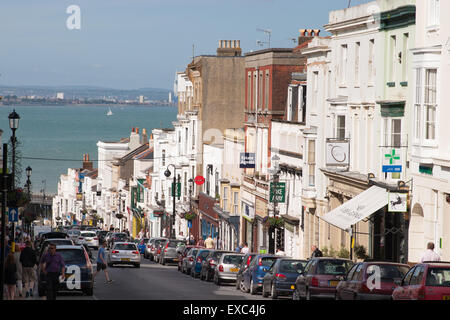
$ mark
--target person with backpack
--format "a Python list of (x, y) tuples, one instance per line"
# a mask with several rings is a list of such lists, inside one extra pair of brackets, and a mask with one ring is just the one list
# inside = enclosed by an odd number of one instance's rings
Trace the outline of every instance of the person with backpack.
[(35, 267), (37, 264), (37, 257), (35, 252), (32, 248), (32, 244), (30, 240), (26, 240), (26, 247), (21, 251), (19, 259), (22, 265), (22, 279), (25, 285), (25, 292), (26, 290), (25, 298), (32, 297), (33, 293), (34, 284), (36, 281), (36, 271)]

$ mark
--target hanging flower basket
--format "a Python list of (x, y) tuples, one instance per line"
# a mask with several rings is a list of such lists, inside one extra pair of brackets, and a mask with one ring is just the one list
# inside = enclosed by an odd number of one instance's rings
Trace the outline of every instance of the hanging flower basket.
[(185, 219), (187, 220), (191, 220), (195, 219), (197, 215), (194, 213), (186, 213), (184, 216)]
[(266, 221), (266, 226), (269, 227), (282, 228), (284, 226), (284, 222), (282, 218), (278, 217), (268, 217)]
[(7, 206), (10, 207), (23, 207), (28, 204), (30, 200), (27, 193), (23, 192), (23, 189), (17, 189), (12, 191), (8, 192), (7, 199)]

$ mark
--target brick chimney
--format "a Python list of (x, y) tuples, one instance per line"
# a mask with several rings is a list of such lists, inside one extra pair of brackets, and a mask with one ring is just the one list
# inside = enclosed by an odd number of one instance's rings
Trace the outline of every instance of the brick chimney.
[(83, 154), (83, 162), (82, 169), (85, 170), (85, 169), (91, 171), (93, 170), (93, 162), (91, 161), (89, 161), (89, 154)]
[(148, 135), (145, 128), (142, 131), (141, 141), (141, 145), (145, 144), (149, 142)]
[(319, 36), (320, 30), (321, 29), (299, 29), (300, 36), (298, 38), (298, 45), (300, 45), (311, 40), (316, 36)]
[(240, 47), (240, 40), (219, 40), (219, 45), (217, 49), (217, 56), (241, 56), (242, 52), (242, 50)]
[(134, 128), (133, 126), (132, 131), (130, 137), (129, 148), (130, 150), (134, 150), (140, 146), (141, 144), (139, 132), (139, 128)]

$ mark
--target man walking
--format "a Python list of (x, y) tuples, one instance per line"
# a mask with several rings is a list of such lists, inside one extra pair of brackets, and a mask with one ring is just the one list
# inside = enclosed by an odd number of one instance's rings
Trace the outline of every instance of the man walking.
[(420, 262), (422, 263), (426, 261), (440, 261), (441, 259), (439, 255), (435, 252), (434, 251), (434, 244), (433, 242), (429, 242), (427, 245), (427, 249), (423, 254)]
[(95, 280), (96, 275), (102, 270), (104, 270), (105, 275), (106, 279), (106, 283), (108, 283), (108, 284), (113, 282), (114, 281), (109, 278), (108, 270), (107, 272), (106, 254), (105, 250), (107, 243), (108, 242), (104, 241), (102, 242), (102, 246), (99, 248), (97, 260), (97, 270), (94, 275), (93, 277)]
[(312, 255), (311, 253), (311, 258), (318, 257), (323, 257), (323, 253), (320, 251), (316, 245), (312, 245), (311, 247)]
[(59, 285), (59, 279), (60, 275), (65, 275), (65, 264), (61, 254), (57, 253), (55, 244), (51, 243), (49, 246), (49, 251), (43, 256), (41, 264), (41, 269), (43, 273), (46, 277), (46, 294), (47, 300), (56, 300), (56, 297)]
[(241, 249), (241, 253), (247, 254), (249, 251), (248, 245), (249, 244), (245, 243), (243, 248)]
[(211, 235), (209, 235), (207, 239), (205, 241), (205, 247), (208, 249), (214, 249), (214, 241), (211, 237)]
[(26, 247), (21, 251), (19, 260), (22, 264), (22, 279), (25, 284), (25, 288), (26, 292), (25, 298), (32, 297), (33, 293), (34, 284), (36, 281), (36, 273), (34, 267), (37, 263), (37, 259), (35, 251), (32, 249), (32, 245), (30, 240), (26, 240)]

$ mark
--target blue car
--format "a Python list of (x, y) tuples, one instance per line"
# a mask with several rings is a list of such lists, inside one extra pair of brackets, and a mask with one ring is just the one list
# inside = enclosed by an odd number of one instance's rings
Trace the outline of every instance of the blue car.
[(149, 238), (142, 238), (139, 242), (137, 246), (138, 248), (138, 250), (140, 254), (144, 254), (146, 246), (149, 240)]
[(213, 250), (214, 252), (214, 249), (202, 249), (198, 251), (196, 256), (194, 260), (194, 264), (192, 268), (191, 269), (191, 275), (194, 279), (195, 278), (199, 275), (200, 275), (202, 267), (202, 263)]
[(252, 261), (247, 269), (242, 275), (243, 283), (243, 288), (245, 292), (249, 292), (253, 295), (257, 293), (262, 288), (264, 276), (269, 269), (277, 259), (282, 257), (271, 254), (257, 254)]
[(307, 260), (303, 260), (288, 258), (280, 258), (274, 262), (264, 277), (263, 281), (262, 294), (263, 297), (267, 297), (270, 293), (271, 299), (276, 299), (280, 295), (292, 295), (297, 277), (302, 273), (308, 261)]

